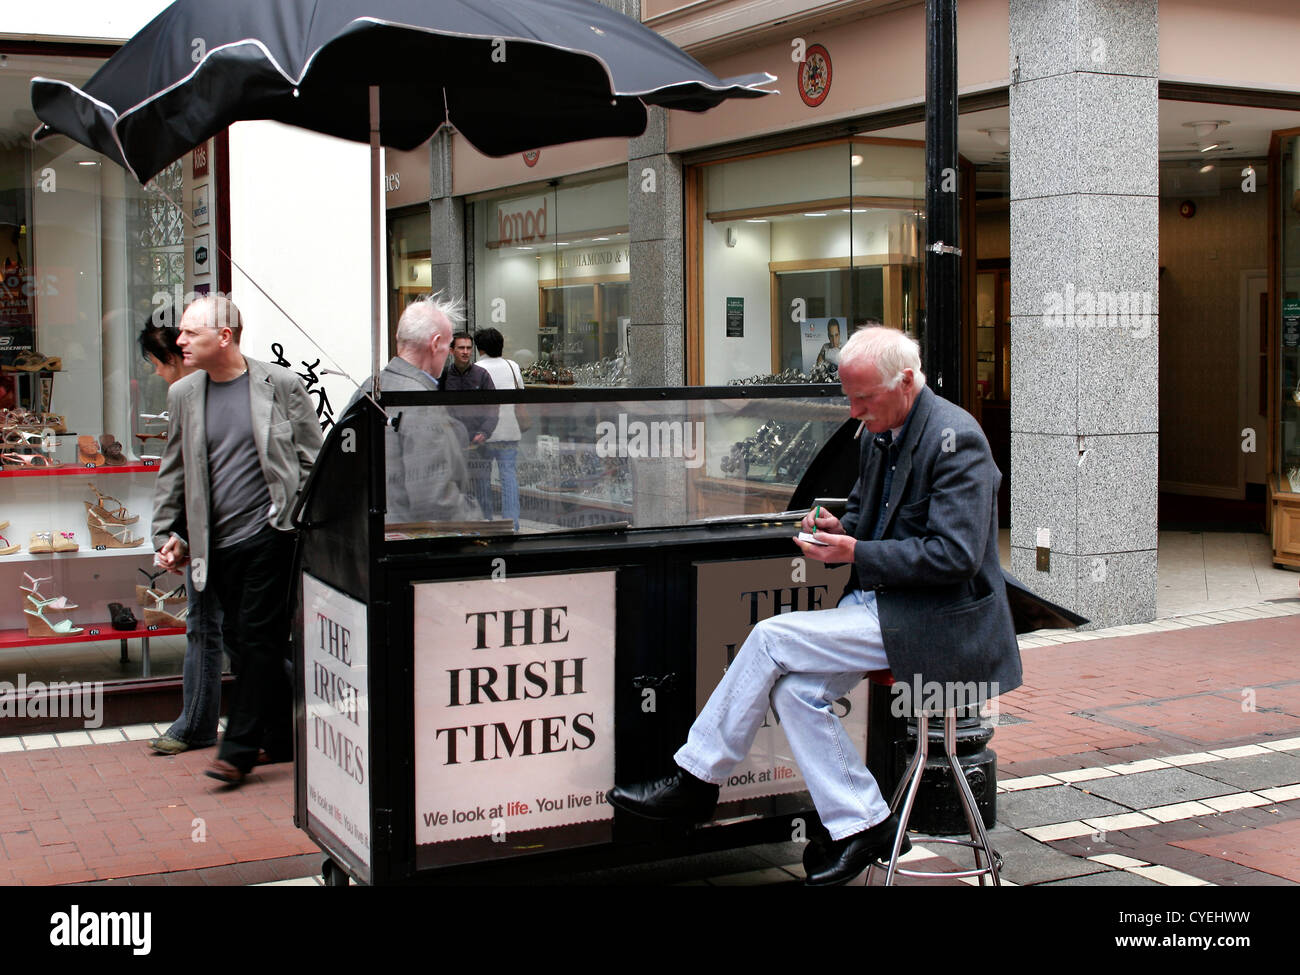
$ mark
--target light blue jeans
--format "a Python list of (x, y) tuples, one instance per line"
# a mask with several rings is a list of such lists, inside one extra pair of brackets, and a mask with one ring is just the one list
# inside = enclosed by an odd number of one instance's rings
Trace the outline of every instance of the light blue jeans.
[(223, 613), (214, 588), (210, 585), (200, 592), (194, 587), (192, 578), (187, 568), (186, 581), (187, 587), (186, 650), (183, 662), (183, 712), (168, 729), (165, 735), (187, 743), (192, 749), (216, 744), (221, 700), (221, 682), (223, 667)]
[(518, 441), (488, 441), (482, 445), (483, 454), (474, 473), (477, 496), (486, 518), (492, 518), (495, 507), (490, 483), (491, 463), (495, 459), (500, 479), (502, 517), (512, 520), (516, 532), (519, 528), (520, 501), (517, 473)]
[(673, 756), (680, 767), (702, 780), (722, 785), (734, 767), (745, 758), (770, 706), (777, 714), (824, 826), (834, 839), (842, 839), (884, 821), (890, 810), (858, 750), (831, 709), (834, 701), (850, 692), (868, 671), (887, 668), (874, 591), (854, 591), (833, 609), (783, 614), (758, 622), (693, 724), (686, 744)]

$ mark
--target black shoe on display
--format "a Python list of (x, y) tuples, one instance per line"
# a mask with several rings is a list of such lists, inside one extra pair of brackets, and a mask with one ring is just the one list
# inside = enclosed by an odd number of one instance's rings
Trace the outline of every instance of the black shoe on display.
[[(829, 886), (847, 883), (857, 877), (875, 861), (887, 859), (890, 855), (899, 824), (897, 817), (892, 814), (886, 819), (870, 828), (840, 840), (833, 840), (819, 859), (820, 863), (810, 864), (805, 850), (806, 886)], [(910, 839), (904, 834), (899, 856), (911, 850)]]
[(700, 780), (680, 768), (666, 778), (624, 786), (616, 786), (608, 795), (609, 802), (617, 808), (649, 819), (700, 823), (710, 819), (718, 801), (719, 786)]

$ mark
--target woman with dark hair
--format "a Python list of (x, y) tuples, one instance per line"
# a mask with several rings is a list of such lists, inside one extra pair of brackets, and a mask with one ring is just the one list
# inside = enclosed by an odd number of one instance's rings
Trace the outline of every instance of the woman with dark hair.
[[(186, 569), (186, 650), (183, 663), (183, 705), (181, 714), (162, 736), (150, 740), (149, 745), (159, 754), (172, 755), (193, 748), (207, 747), (216, 744), (218, 725), (223, 664), (222, 612), (213, 587), (197, 592)], [(169, 386), (196, 369), (185, 364), (183, 352), (177, 344), (178, 329), (173, 325), (169, 309), (164, 308), (152, 315), (138, 335), (138, 342), (143, 356)], [(151, 579), (151, 588), (164, 592)]]
[[(521, 433), (513, 404), (501, 404), (499, 408), (498, 422), (491, 436), (483, 445), (487, 458), (495, 460), (500, 477), (502, 514), (513, 521), (514, 529), (518, 532), (520, 509), (517, 470), (517, 454)], [(474, 339), (481, 356), (477, 364), (489, 373), (496, 389), (524, 389), (522, 376), (517, 363), (502, 357), (504, 340), (499, 330), (490, 327), (476, 331)], [(481, 503), (486, 503), (485, 516), (492, 517), (492, 505), (490, 484), (483, 484), (479, 493)], [(490, 463), (485, 466), (483, 478), (490, 478)]]
[[(146, 323), (138, 336), (138, 341), (143, 357), (155, 369), (155, 374), (170, 385), (180, 378), (194, 371), (193, 367), (185, 366), (182, 352), (177, 343), (179, 329), (170, 324), (157, 324), (159, 316), (155, 313)], [(169, 316), (162, 316), (165, 320), (169, 320)]]

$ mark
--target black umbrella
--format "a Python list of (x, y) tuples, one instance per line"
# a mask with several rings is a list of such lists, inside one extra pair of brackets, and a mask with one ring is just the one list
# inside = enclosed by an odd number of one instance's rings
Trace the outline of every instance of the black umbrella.
[(142, 182), (237, 120), (269, 119), (371, 145), (372, 374), (379, 378), (382, 230), (379, 147), (413, 150), (444, 125), (452, 125), (480, 150), (492, 156), (603, 136), (635, 136), (645, 131), (647, 104), (701, 112), (731, 97), (760, 97), (773, 76), (761, 73), (723, 81), (648, 28), (591, 0), (177, 0), (130, 40), (80, 89), (64, 81), (33, 78), (32, 105), (43, 124), (34, 134), (36, 141), (60, 133), (119, 162)]
[(63, 81), (35, 78), (32, 83), (32, 104), (43, 124), (33, 136), (38, 140), (59, 132), (119, 162), (143, 182), (194, 147), (237, 120), (270, 119), (364, 143), (371, 137), (369, 87), (380, 88), (380, 143), (396, 149), (415, 149), (443, 124), (451, 124), (482, 152), (494, 156), (602, 136), (633, 136), (645, 131), (647, 104), (701, 112), (731, 97), (759, 97), (772, 76), (760, 74), (722, 81), (675, 46), (641, 24), (588, 0), (177, 0), (136, 35), (80, 89)]

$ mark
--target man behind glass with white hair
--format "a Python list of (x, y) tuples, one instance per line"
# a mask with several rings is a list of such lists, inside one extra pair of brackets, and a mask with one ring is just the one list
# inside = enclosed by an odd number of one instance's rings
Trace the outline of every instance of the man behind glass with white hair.
[[(464, 453), (469, 439), (464, 425), (444, 405), (389, 409), (392, 422), (385, 428), (387, 523), (439, 522), (477, 520), (483, 517), (472, 497)], [(449, 353), (455, 324), (461, 320), (461, 301), (443, 298), (440, 291), (412, 301), (401, 314), (396, 332), (396, 355), (380, 373), (380, 389), (385, 392), (406, 391), (436, 391)], [(349, 402), (348, 408), (373, 386), (368, 382)]]
[(856, 331), (841, 350), (838, 375), (852, 415), (875, 437), (862, 437), (859, 477), (842, 520), (821, 509), (804, 517), (801, 527), (817, 541), (795, 541), (809, 559), (853, 565), (847, 590), (836, 609), (781, 614), (758, 623), (690, 729), (686, 744), (674, 755), (677, 771), (663, 779), (613, 788), (608, 799), (617, 808), (650, 818), (703, 823), (711, 817), (726, 776), (746, 756), (770, 705), (780, 720), (830, 841), (805, 863), (809, 886), (847, 883), (890, 850), (899, 825), (831, 706), (869, 672), (889, 668), (902, 686), (962, 688), (963, 704), (975, 704), (1020, 685), (1021, 664), (997, 552), (997, 491), (1001, 477), (979, 425), (969, 413), (935, 395), (925, 385), (916, 343), (898, 330), (874, 326)]

